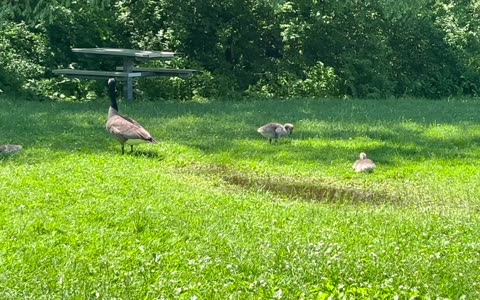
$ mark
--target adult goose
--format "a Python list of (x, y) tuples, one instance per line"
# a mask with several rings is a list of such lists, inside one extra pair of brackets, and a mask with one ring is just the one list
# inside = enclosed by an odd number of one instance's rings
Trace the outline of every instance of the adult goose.
[(123, 116), (118, 113), (118, 106), (116, 100), (116, 80), (113, 78), (109, 78), (108, 83), (109, 95), (111, 100), (111, 104), (108, 111), (108, 119), (106, 123), (106, 127), (107, 131), (121, 143), (122, 150), (122, 154), (124, 154), (124, 148), (125, 144), (131, 145), (131, 152), (133, 152), (133, 145), (141, 143), (149, 143), (156, 144), (157, 142), (146, 129), (142, 127), (139, 123), (134, 120), (127, 117)]
[(292, 133), (294, 129), (294, 125), (287, 123), (283, 125), (278, 123), (269, 123), (257, 129), (257, 133), (258, 132), (263, 136), (267, 138), (271, 144), (273, 140), (278, 141), (278, 138), (292, 134)]
[(356, 172), (372, 172), (376, 167), (375, 163), (372, 160), (368, 159), (366, 153), (362, 152), (361, 152), (359, 156), (360, 159), (356, 160), (352, 167), (355, 171)]

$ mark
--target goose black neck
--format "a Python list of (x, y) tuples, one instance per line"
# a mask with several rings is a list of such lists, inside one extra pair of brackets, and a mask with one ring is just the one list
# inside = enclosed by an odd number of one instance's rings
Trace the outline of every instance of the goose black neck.
[(114, 109), (118, 111), (118, 106), (116, 100), (116, 81), (114, 78), (110, 78), (108, 81), (108, 87), (111, 104), (110, 106)]

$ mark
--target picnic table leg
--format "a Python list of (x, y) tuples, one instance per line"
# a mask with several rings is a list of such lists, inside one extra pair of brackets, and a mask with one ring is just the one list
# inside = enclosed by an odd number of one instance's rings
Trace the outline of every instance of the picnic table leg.
[[(125, 98), (129, 101), (133, 101), (133, 80), (131, 77), (127, 77), (126, 82), (124, 88), (124, 92)], [(133, 70), (133, 60), (129, 58), (125, 58), (123, 64), (124, 72), (131, 73)]]

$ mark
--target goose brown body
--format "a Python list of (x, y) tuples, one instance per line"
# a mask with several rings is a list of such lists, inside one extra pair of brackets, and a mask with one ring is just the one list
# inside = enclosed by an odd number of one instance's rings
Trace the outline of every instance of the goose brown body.
[(114, 79), (109, 79), (108, 86), (109, 84), (109, 90), (111, 101), (111, 105), (108, 112), (108, 118), (106, 124), (107, 131), (121, 143), (122, 149), (122, 154), (124, 154), (124, 148), (125, 144), (131, 145), (131, 151), (133, 151), (133, 145), (141, 143), (149, 143), (156, 144), (157, 142), (147, 130), (137, 122), (134, 120), (118, 113), (118, 107), (116, 101), (116, 97), (115, 93), (116, 83)]
[(359, 156), (360, 159), (356, 160), (352, 167), (355, 171), (356, 172), (372, 172), (376, 167), (375, 163), (371, 160), (367, 158), (367, 156), (363, 151)]
[(279, 123), (269, 123), (265, 125), (257, 129), (257, 130), (260, 134), (268, 139), (270, 143), (274, 140), (278, 140), (278, 138), (292, 134), (294, 127), (294, 125), (287, 123), (283, 125)]

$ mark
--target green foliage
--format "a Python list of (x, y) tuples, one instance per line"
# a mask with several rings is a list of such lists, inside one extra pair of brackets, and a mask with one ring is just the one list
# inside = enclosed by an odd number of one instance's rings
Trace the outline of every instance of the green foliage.
[(58, 13), (58, 9), (69, 8), (74, 6), (79, 3), (82, 3), (83, 7), (98, 7), (103, 8), (110, 3), (110, 0), (50, 0), (46, 1), (42, 0), (24, 0), (20, 1), (16, 0), (2, 0), (2, 4), (0, 7), (0, 19), (23, 19), (32, 24), (42, 22), (46, 22), (50, 23), (54, 22), (55, 15)]
[[(232, 81), (237, 89), (244, 90), (251, 84), (255, 83), (257, 79), (256, 74), (262, 71), (271, 64), (270, 59), (266, 53), (272, 44), (275, 37), (269, 27), (268, 20), (273, 19), (273, 12), (267, 4), (260, 1), (187, 1), (180, 3), (173, 0), (163, 0), (160, 4), (155, 1), (121, 1), (116, 5), (121, 8), (121, 20), (132, 35), (132, 42), (136, 47), (163, 50), (175, 50), (183, 53), (197, 66), (219, 77), (229, 77), (228, 81)], [(140, 18), (145, 15), (154, 16), (151, 18)]]
[(263, 78), (254, 86), (249, 89), (250, 96), (254, 96), (270, 98), (275, 97), (282, 97), (286, 98), (295, 97), (303, 97), (307, 96), (321, 98), (335, 96), (339, 96), (338, 85), (339, 78), (335, 73), (333, 68), (326, 67), (323, 63), (319, 62), (313, 66), (306, 69), (303, 74), (297, 75), (289, 71), (281, 70), (264, 74)]
[[(101, 46), (180, 51), (185, 54), (185, 59), (176, 66), (195, 68), (205, 71), (204, 76), (187, 80), (147, 80), (138, 84), (139, 94), (152, 100), (157, 94), (160, 99), (186, 99), (209, 97), (231, 98), (241, 95), (256, 95), (264, 97), (329, 96), (351, 96), (359, 98), (380, 98), (390, 96), (410, 96), (438, 98), (460, 95), (478, 95), (480, 75), (480, 9), (477, 1), (469, 0), (456, 2), (427, 0), (417, 1), (368, 0), (326, 1), (311, 0), (291, 1), (246, 0), (196, 1), (155, 0), (135, 1), (131, 0), (109, 1), (105, 0), (37, 1), (29, 0), (17, 5), (8, 0), (0, 10), (0, 20), (5, 20), (8, 27), (19, 26), (42, 42), (50, 57), (34, 61), (47, 77), (52, 77), (48, 70), (76, 63), (76, 67), (110, 70), (121, 62), (113, 60), (92, 60), (73, 55), (69, 49), (73, 47), (96, 47)], [(104, 84), (86, 85), (72, 81), (73, 90), (61, 90), (67, 86), (51, 80), (43, 81), (29, 72), (22, 76), (0, 68), (0, 77), (12, 79), (16, 85), (51, 98), (61, 94), (75, 94), (80, 98), (92, 93), (96, 94)], [(22, 59), (29, 62), (29, 57), (21, 57), (24, 46), (4, 43), (2, 47), (13, 53), (4, 55), (8, 61)], [(30, 85), (19, 84), (27, 79)]]
[(444, 40), (448, 45), (458, 61), (460, 82), (457, 86), (462, 92), (477, 95), (479, 94), (478, 79), (478, 75), (480, 72), (480, 41), (478, 37), (480, 34), (480, 5), (478, 1), (462, 1), (457, 3), (446, 1), (438, 1), (434, 7), (435, 15), (436, 13), (435, 25), (441, 29), (444, 34)]
[(51, 61), (50, 50), (45, 33), (40, 30), (33, 30), (23, 23), (9, 23), (0, 28), (0, 62), (0, 88), (3, 92), (11, 94), (27, 92), (36, 89), (43, 80), (46, 70), (45, 63)]

